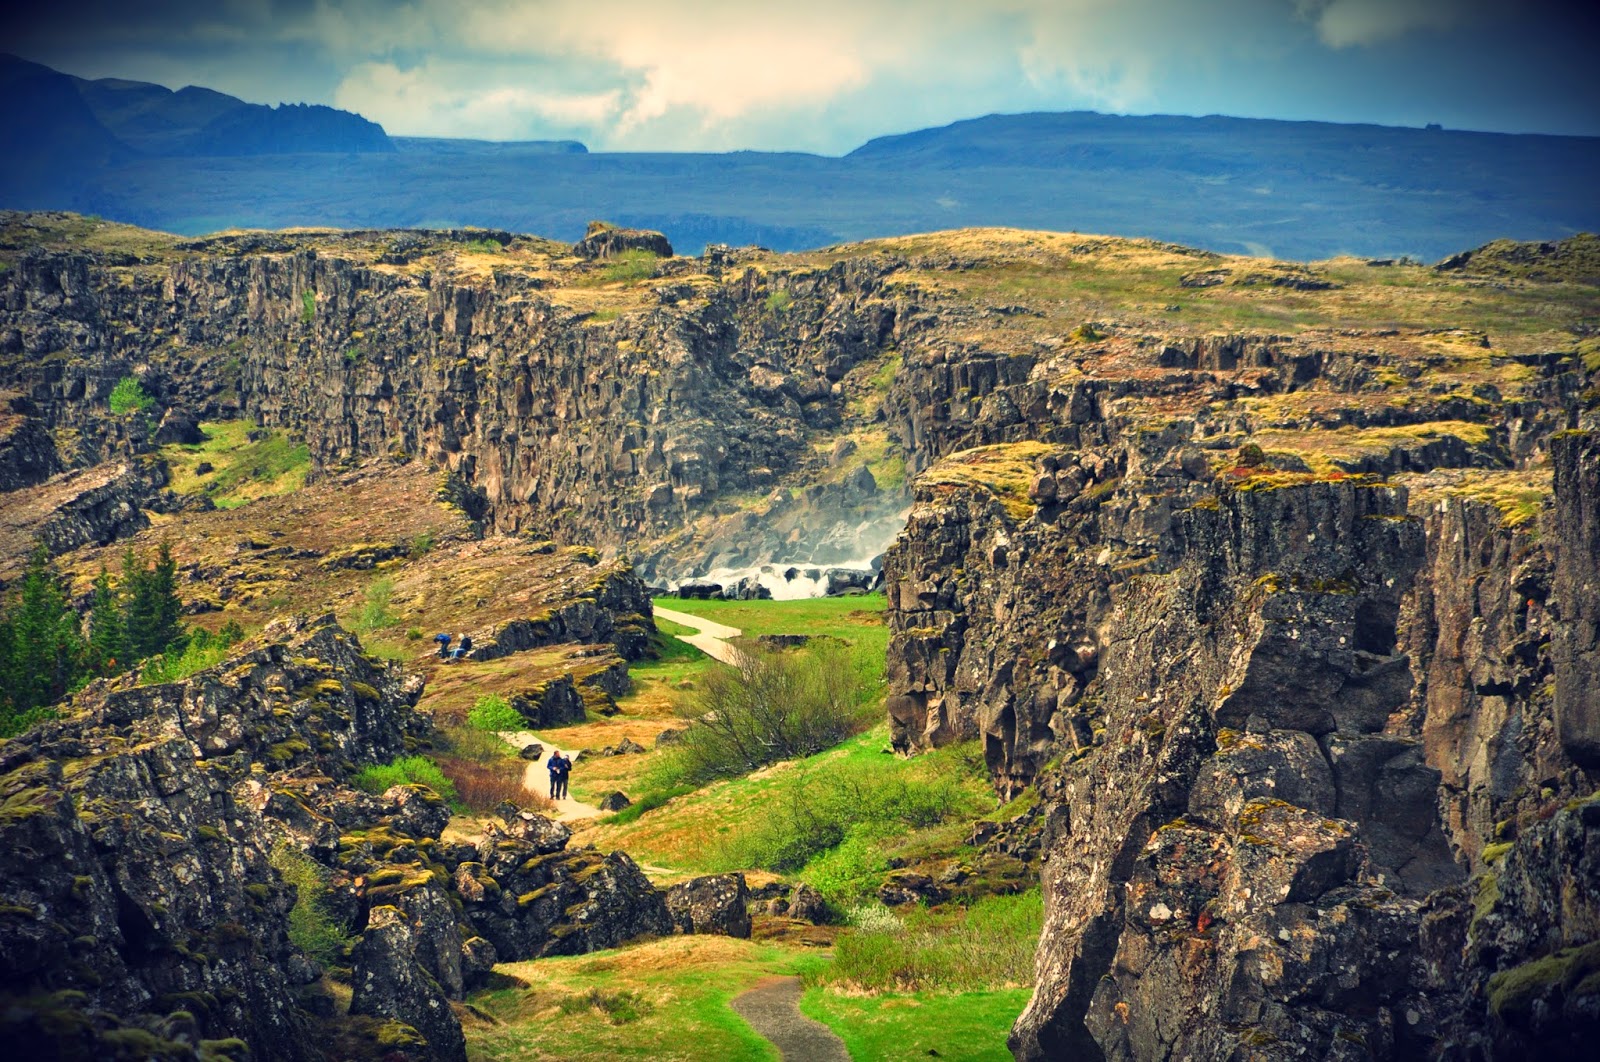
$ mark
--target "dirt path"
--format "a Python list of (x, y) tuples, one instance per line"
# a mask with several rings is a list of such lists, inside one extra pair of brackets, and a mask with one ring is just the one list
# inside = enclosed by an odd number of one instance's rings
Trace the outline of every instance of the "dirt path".
[[(524, 774), (524, 790), (542, 796), (547, 796), (549, 792), (549, 776), (546, 764), (558, 747), (530, 731), (502, 732), (500, 737), (519, 750), (534, 742), (543, 746), (543, 753), (538, 761), (529, 761)], [(555, 819), (567, 821), (597, 817), (603, 813), (595, 806), (568, 797), (557, 801)], [(575, 763), (574, 770), (581, 769), (581, 759)]]
[(773, 976), (758, 982), (756, 986), (732, 1000), (730, 1005), (759, 1033), (774, 1044), (785, 1062), (850, 1062), (850, 1056), (841, 1039), (828, 1027), (803, 1015), (798, 1006), (804, 989), (798, 977)]
[(715, 659), (736, 667), (741, 659), (740, 652), (725, 640), (743, 635), (739, 629), (689, 614), (663, 608), (658, 605), (653, 607), (654, 615), (684, 626), (695, 628), (697, 633), (686, 635), (676, 635), (679, 639), (699, 649)]

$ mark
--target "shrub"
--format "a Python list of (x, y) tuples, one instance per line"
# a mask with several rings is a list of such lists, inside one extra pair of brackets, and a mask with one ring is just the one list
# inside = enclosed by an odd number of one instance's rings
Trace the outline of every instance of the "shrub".
[(497, 694), (487, 694), (478, 698), (474, 705), (468, 712), (467, 719), (469, 725), (479, 730), (496, 733), (508, 731), (517, 731), (525, 729), (527, 725), (526, 719), (501, 696)]
[(302, 293), (301, 302), (301, 319), (303, 324), (310, 325), (314, 320), (316, 308), (316, 297), (314, 291), (307, 290)]
[(913, 771), (895, 760), (832, 764), (819, 771), (809, 771), (778, 786), (767, 799), (774, 811), (758, 824), (724, 843), (718, 860), (730, 869), (755, 866), (786, 872), (805, 868), (806, 875), (832, 904), (846, 901), (875, 885), (874, 873), (883, 870), (880, 841), (911, 829), (923, 828), (980, 811), (981, 801), (965, 783), (965, 775), (943, 762), (920, 764)]
[(365, 594), (365, 601), (354, 622), (355, 627), (359, 633), (369, 633), (375, 630), (391, 626), (398, 620), (390, 606), (394, 585), (393, 579), (387, 576), (376, 578), (367, 588)]
[(452, 782), (443, 772), (438, 764), (426, 757), (413, 755), (399, 758), (386, 765), (370, 765), (361, 769), (353, 779), (353, 784), (364, 791), (377, 795), (396, 785), (419, 784), (427, 786), (457, 810), (464, 810), (464, 805)]
[(139, 381), (134, 376), (124, 376), (115, 385), (109, 397), (109, 406), (112, 413), (119, 416), (134, 413), (139, 413), (149, 410), (154, 404), (154, 400), (144, 389)]
[(674, 756), (685, 782), (699, 782), (744, 773), (776, 761), (809, 755), (830, 747), (868, 725), (867, 706), (848, 654), (828, 644), (803, 652), (777, 653), (750, 651), (743, 653), (738, 667), (710, 669), (683, 713), (697, 720), (683, 738)]
[(788, 310), (792, 304), (793, 300), (792, 294), (784, 289), (770, 292), (765, 301), (765, 307), (769, 312), (781, 313)]
[(181, 653), (167, 653), (150, 659), (140, 671), (140, 680), (144, 683), (158, 683), (175, 682), (222, 662), (237, 643), (243, 640), (244, 632), (237, 623), (230, 621), (214, 634), (198, 628), (190, 632), (188, 642)]
[(289, 916), (288, 934), (291, 941), (313, 960), (325, 965), (332, 965), (338, 961), (351, 940), (350, 936), (331, 914), (327, 905), (328, 871), (304, 853), (285, 842), (281, 842), (271, 853), (270, 862), (286, 882), (296, 887), (297, 895)]
[(549, 800), (527, 790), (524, 785), (526, 764), (521, 761), (504, 761), (486, 764), (463, 758), (446, 756), (439, 759), (440, 768), (453, 785), (466, 809), (479, 814), (490, 812), (502, 802), (508, 800), (523, 807), (548, 806)]

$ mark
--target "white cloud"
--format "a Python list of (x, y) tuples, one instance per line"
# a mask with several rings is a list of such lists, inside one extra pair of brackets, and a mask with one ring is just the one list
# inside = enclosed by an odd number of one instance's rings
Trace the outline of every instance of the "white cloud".
[(1474, 0), (1295, 0), (1300, 15), (1312, 21), (1322, 42), (1335, 49), (1379, 44), (1419, 30), (1446, 30), (1480, 15), (1483, 5)]
[(406, 135), (499, 139), (552, 139), (584, 134), (616, 121), (624, 95), (619, 87), (597, 92), (572, 92), (542, 87), (531, 81), (517, 83), (505, 76), (484, 80), (484, 64), (460, 64), (429, 62), (404, 70), (390, 63), (363, 63), (351, 71), (335, 91), (334, 105), (358, 112), (382, 124), (389, 131)]

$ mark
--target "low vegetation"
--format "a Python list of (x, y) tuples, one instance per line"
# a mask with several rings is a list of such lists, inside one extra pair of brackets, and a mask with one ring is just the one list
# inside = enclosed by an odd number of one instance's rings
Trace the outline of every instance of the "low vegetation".
[(285, 882), (296, 887), (296, 900), (289, 917), (289, 939), (313, 960), (326, 965), (341, 963), (352, 938), (333, 916), (327, 905), (328, 871), (308, 855), (286, 842), (281, 842), (271, 851), (270, 862)]
[(398, 758), (390, 764), (364, 766), (354, 777), (353, 785), (376, 796), (397, 785), (424, 785), (431, 789), (458, 811), (466, 809), (454, 785), (436, 762), (426, 756), (413, 755)]
[(311, 464), (309, 447), (281, 430), (257, 428), (248, 421), (206, 422), (201, 427), (207, 441), (197, 444), (170, 444), (160, 450), (170, 469), (173, 489), (180, 493), (204, 495), (220, 509), (236, 508), (258, 499), (289, 493), (302, 487)]
[(1043, 922), (1043, 904), (1037, 889), (1017, 895), (984, 897), (968, 908), (923, 909), (914, 907), (901, 912), (866, 904), (851, 911), (855, 932), (841, 936), (835, 946), (833, 962), (812, 975), (812, 982), (855, 994), (882, 992), (967, 992), (1031, 986), (1034, 976), (1034, 957)]
[(526, 727), (526, 720), (509, 703), (505, 698), (497, 694), (487, 694), (479, 697), (467, 715), (467, 723), (475, 729), (491, 733), (520, 730)]

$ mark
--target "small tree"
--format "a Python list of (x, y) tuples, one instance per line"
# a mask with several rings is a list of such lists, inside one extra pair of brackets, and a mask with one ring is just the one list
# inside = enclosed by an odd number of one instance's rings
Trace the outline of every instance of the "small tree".
[(161, 543), (154, 567), (146, 568), (130, 548), (124, 553), (122, 589), (126, 599), (125, 620), (128, 651), (131, 658), (142, 659), (173, 650), (181, 651), (186, 637), (181, 624), (181, 603), (176, 594), (176, 566), (167, 543)]
[(148, 411), (154, 404), (154, 399), (147, 393), (138, 379), (130, 375), (122, 377), (113, 388), (109, 398), (109, 406), (112, 413), (119, 416)]
[(767, 764), (823, 751), (860, 729), (864, 722), (863, 690), (859, 687), (846, 652), (826, 644), (800, 652), (742, 652), (738, 667), (714, 669), (707, 674), (685, 713), (696, 720), (680, 743), (680, 765), (688, 780), (697, 782), (751, 771)]

